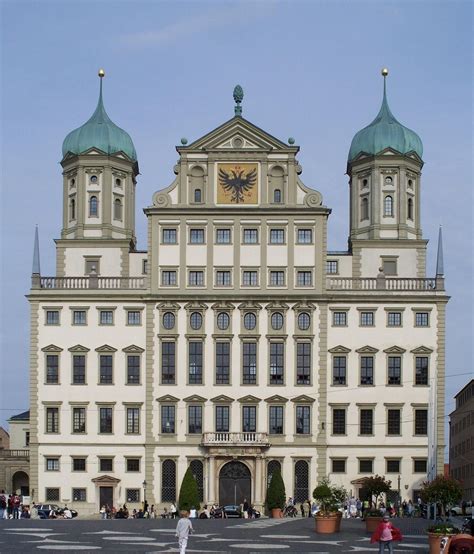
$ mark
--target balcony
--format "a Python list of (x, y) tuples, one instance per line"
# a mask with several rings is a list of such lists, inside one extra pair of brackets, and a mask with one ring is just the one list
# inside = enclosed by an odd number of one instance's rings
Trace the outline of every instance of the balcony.
[(329, 291), (335, 290), (340, 291), (376, 291), (413, 292), (435, 292), (444, 291), (444, 278), (390, 278), (386, 277), (364, 278), (328, 277), (326, 280), (326, 290)]
[(98, 289), (138, 290), (146, 288), (146, 281), (145, 277), (111, 277), (90, 275), (92, 276), (68, 277), (39, 277), (38, 281), (32, 283), (32, 288), (48, 290), (81, 289)]
[(253, 432), (215, 432), (211, 433), (203, 433), (202, 445), (210, 447), (215, 446), (234, 446), (238, 447), (247, 446), (259, 446), (261, 447), (270, 445), (267, 433)]
[(29, 459), (30, 450), (26, 449), (0, 449), (0, 458), (10, 458)]

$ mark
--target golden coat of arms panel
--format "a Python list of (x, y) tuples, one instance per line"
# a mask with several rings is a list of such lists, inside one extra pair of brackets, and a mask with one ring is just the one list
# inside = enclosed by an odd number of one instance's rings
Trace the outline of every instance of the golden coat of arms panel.
[(217, 167), (217, 204), (258, 204), (258, 164), (254, 163), (220, 163)]

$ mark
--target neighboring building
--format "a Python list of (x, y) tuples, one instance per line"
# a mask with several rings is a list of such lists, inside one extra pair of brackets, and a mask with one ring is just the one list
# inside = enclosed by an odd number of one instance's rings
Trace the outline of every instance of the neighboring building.
[(451, 477), (458, 479), (462, 483), (464, 491), (463, 500), (470, 501), (474, 501), (474, 378), (455, 395), (456, 408), (450, 415), (449, 465)]
[(3, 432), (0, 437), (6, 436), (4, 447), (0, 448), (0, 490), (4, 490), (8, 493), (15, 492), (22, 495), (29, 496), (29, 410), (11, 417), (8, 421), (9, 425), (9, 434), (2, 428), (0, 428)]
[(10, 445), (10, 437), (8, 432), (2, 427), (0, 427), (0, 450), (7, 449), (9, 449)]
[(286, 144), (242, 117), (242, 88), (234, 88), (235, 117), (190, 144), (182, 138), (172, 184), (154, 194), (151, 205), (144, 210), (148, 220), (148, 251), (135, 250), (135, 189), (139, 173), (137, 155), (130, 136), (110, 120), (102, 103), (102, 79), (99, 103), (91, 119), (67, 136), (63, 145), (63, 225), (57, 248), (56, 276), (41, 277), (37, 233), (29, 299), (31, 307), (31, 484), (35, 501), (68, 502), (83, 512), (96, 511), (102, 503), (135, 505), (144, 499), (158, 506), (175, 501), (186, 469), (190, 464), (205, 502), (225, 504), (248, 499), (261, 508), (271, 473), (281, 467), (288, 495), (305, 501), (320, 478), (326, 475), (356, 493), (363, 477), (378, 472), (397, 482), (406, 496), (414, 495), (427, 474), (443, 470), (443, 418), (432, 425), (433, 414), (444, 414), (445, 296), (440, 233), (437, 277), (426, 278), (426, 245), (421, 229), (421, 194), (422, 142), (416, 134), (400, 124), (390, 112), (385, 93), (378, 117), (353, 138), (347, 164), (350, 188), (350, 231), (348, 252), (327, 252), (327, 221), (331, 210), (324, 206), (321, 193), (304, 186), (293, 138)]

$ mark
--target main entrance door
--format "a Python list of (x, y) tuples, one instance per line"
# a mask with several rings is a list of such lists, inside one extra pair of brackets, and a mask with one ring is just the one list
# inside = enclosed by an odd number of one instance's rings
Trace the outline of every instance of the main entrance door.
[(242, 463), (235, 460), (224, 465), (221, 470), (219, 476), (219, 502), (221, 506), (228, 505), (240, 505), (246, 499), (251, 504), (251, 477), (250, 470)]
[(110, 507), (114, 506), (113, 505), (113, 487), (104, 486), (100, 486), (100, 507), (107, 505)]

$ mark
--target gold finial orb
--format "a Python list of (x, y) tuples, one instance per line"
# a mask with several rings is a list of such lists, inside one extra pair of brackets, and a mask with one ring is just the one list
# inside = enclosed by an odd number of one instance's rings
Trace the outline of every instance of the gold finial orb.
[(382, 76), (385, 77), (389, 74), (389, 72), (388, 68), (384, 67), (381, 71)]
[(101, 68), (100, 70), (99, 68), (98, 75), (101, 79), (102, 78), (105, 76), (105, 72), (104, 69)]

